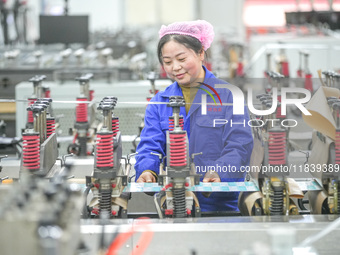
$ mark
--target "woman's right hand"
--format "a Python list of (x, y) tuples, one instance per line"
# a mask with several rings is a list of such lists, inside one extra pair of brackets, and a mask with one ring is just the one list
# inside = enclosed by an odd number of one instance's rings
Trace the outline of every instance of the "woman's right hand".
[(148, 171), (146, 171), (142, 173), (136, 182), (139, 183), (147, 182), (148, 183), (156, 182), (156, 179), (154, 175)]

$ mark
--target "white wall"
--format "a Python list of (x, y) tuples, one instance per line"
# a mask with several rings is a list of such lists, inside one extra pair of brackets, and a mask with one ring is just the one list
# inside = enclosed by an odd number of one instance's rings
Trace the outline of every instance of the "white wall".
[[(175, 21), (190, 20), (200, 18), (206, 19), (214, 25), (223, 27), (230, 26), (238, 30), (242, 27), (242, 13), (244, 0), (69, 0), (69, 14), (89, 14), (91, 17), (91, 29), (112, 28), (120, 27), (124, 24), (129, 25), (154, 25), (171, 23)], [(29, 3), (34, 10), (36, 14), (41, 13), (41, 6), (45, 6), (45, 10), (50, 11), (54, 5), (63, 8), (64, 0), (30, 0)], [(197, 6), (200, 6), (200, 13), (197, 13)]]
[(233, 32), (242, 40), (244, 39), (245, 35), (245, 28), (243, 22), (243, 12), (244, 0), (201, 0), (201, 10), (202, 16), (201, 18), (206, 20), (210, 22), (214, 27), (216, 29), (224, 31)]
[[(90, 30), (110, 29), (114, 29), (131, 26), (153, 26), (158, 29), (161, 24), (167, 24), (177, 21), (200, 19), (204, 19), (212, 23), (215, 29), (231, 30), (236, 31), (243, 39), (244, 33), (244, 28), (242, 20), (242, 15), (244, 0), (69, 0), (69, 15), (86, 14), (90, 15)], [(53, 8), (57, 11), (63, 8), (64, 0), (29, 0), (30, 12), (29, 11), (30, 37), (37, 37), (39, 32), (38, 30), (39, 22), (38, 15), (44, 11), (51, 11)], [(41, 10), (44, 6), (46, 10)]]
[(158, 27), (162, 24), (167, 24), (176, 21), (192, 20), (194, 16), (193, 13), (193, 0), (141, 0), (126, 0), (126, 4), (127, 16), (126, 23), (133, 26), (146, 25), (153, 25)]
[(69, 15), (75, 14), (73, 15), (80, 14), (90, 14), (90, 31), (101, 29), (116, 29), (122, 27), (125, 18), (124, 15), (124, 0), (69, 0)]

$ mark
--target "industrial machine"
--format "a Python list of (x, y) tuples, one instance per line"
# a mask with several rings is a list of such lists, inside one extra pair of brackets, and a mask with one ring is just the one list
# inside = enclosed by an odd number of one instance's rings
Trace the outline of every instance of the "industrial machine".
[(151, 81), (150, 82), (151, 88), (149, 91), (150, 94), (149, 95), (147, 98), (148, 101), (150, 101), (152, 97), (158, 93), (159, 91), (160, 90), (156, 89), (155, 82), (159, 76), (156, 72), (152, 71), (147, 74), (147, 80)]
[(21, 172), (27, 170), (37, 175), (45, 176), (50, 172), (52, 168), (56, 167), (55, 165), (58, 154), (57, 142), (55, 130), (56, 123), (51, 104), (52, 104), (52, 99), (48, 97), (50, 96), (48, 87), (41, 85), (46, 76), (42, 75), (40, 76), (35, 76), (29, 80), (33, 83), (34, 90), (32, 96), (28, 98), (27, 119), (26, 128), (22, 134), (23, 146), (22, 153), (22, 157), (20, 169)]
[[(312, 74), (309, 68), (309, 57), (310, 53), (307, 51), (299, 51), (299, 67), (297, 71), (297, 77), (299, 78), (303, 78), (304, 81), (303, 86), (306, 90), (307, 89), (313, 93), (314, 89), (313, 90)], [(304, 69), (302, 66), (302, 62), (304, 62)], [(304, 59), (304, 61), (301, 60)]]
[(95, 132), (95, 125), (96, 127), (95, 118), (95, 111), (94, 109), (95, 105), (93, 101), (94, 91), (90, 89), (89, 83), (93, 76), (94, 75), (90, 73), (75, 79), (79, 81), (80, 89), (80, 94), (77, 98), (76, 115), (76, 120), (74, 126), (74, 130), (70, 129), (70, 133), (74, 138), (72, 144), (69, 145), (67, 149), (68, 153), (72, 153), (78, 156), (86, 156), (91, 154), (93, 145), (93, 139)]
[[(46, 76), (44, 75), (38, 75), (33, 77), (28, 81), (31, 82), (33, 85), (33, 93), (28, 99), (29, 105), (33, 104), (38, 98), (50, 98), (50, 90), (47, 86), (43, 86), (43, 82), (46, 78)], [(33, 126), (33, 115), (32, 111), (29, 111), (28, 114), (26, 126), (26, 128), (32, 128)], [(54, 114), (52, 113), (52, 109), (53, 108), (49, 107), (49, 114)]]
[(314, 178), (319, 182), (323, 189), (317, 192), (308, 192), (309, 201), (311, 209), (311, 212), (321, 214), (340, 214), (339, 185), (339, 142), (340, 122), (339, 124), (340, 96), (340, 74), (333, 71), (323, 71), (325, 78), (322, 86), (318, 89), (306, 107), (312, 112), (312, 116), (304, 116), (304, 119), (307, 124), (314, 128), (312, 144), (311, 157), (308, 165)]
[(79, 186), (68, 184), (66, 181), (70, 172), (71, 166), (66, 164), (61, 173), (48, 180), (26, 172), (22, 174), (20, 182), (16, 182), (5, 190), (1, 190), (0, 226), (7, 234), (3, 235), (0, 241), (3, 254), (39, 254), (43, 255), (48, 254), (75, 254), (80, 251), (81, 240), (80, 229), (80, 216), (79, 212), (82, 204), (81, 199), (81, 191)]
[(173, 96), (169, 98), (168, 107), (172, 107), (173, 111), (173, 115), (169, 119), (169, 130), (166, 135), (166, 146), (167, 154), (166, 158), (167, 162), (166, 167), (164, 165), (162, 155), (154, 154), (159, 156), (160, 160), (160, 166), (158, 178), (158, 183), (163, 187), (159, 193), (155, 194), (155, 203), (159, 217), (162, 218), (168, 216), (176, 218), (182, 218), (192, 216), (199, 217), (201, 212), (199, 203), (194, 193), (189, 191), (188, 188), (199, 184), (200, 176), (196, 174), (195, 167), (193, 160), (197, 154), (193, 154), (191, 159), (189, 156), (189, 147), (187, 134), (185, 130), (183, 130), (183, 116), (179, 116), (180, 108), (181, 107), (185, 106), (184, 98), (180, 96)]
[(113, 110), (117, 102), (117, 97), (105, 97), (99, 104), (97, 109), (102, 111), (103, 119), (103, 125), (97, 133), (96, 136), (96, 142), (94, 154), (94, 170), (91, 176), (86, 177), (86, 197), (90, 189), (92, 190), (93, 197), (89, 205), (86, 205), (83, 212), (83, 217), (86, 218), (97, 215), (101, 216), (104, 214), (114, 217), (127, 218), (127, 202), (129, 198), (129, 195), (122, 192), (128, 181), (129, 172), (131, 164), (121, 164), (122, 156), (122, 150), (121, 133), (119, 130), (119, 118), (113, 115)]
[[(280, 103), (281, 101), (281, 95), (277, 92), (280, 91), (282, 81), (285, 77), (278, 72), (267, 71), (266, 74), (270, 84), (266, 89), (266, 93), (257, 95), (257, 99), (262, 103), (262, 110), (268, 110), (276, 106), (276, 110), (268, 115), (258, 116), (252, 120), (254, 122), (253, 129), (255, 146), (254, 151), (259, 150), (263, 152), (256, 155), (256, 163), (254, 163), (254, 156), (252, 156), (252, 162), (257, 168), (257, 170), (247, 175), (248, 182), (252, 176), (261, 191), (257, 192), (253, 196), (253, 201), (247, 207), (245, 204), (246, 197), (251, 196), (249, 193), (241, 193), (240, 199), (239, 203), (244, 203), (241, 210), (244, 215), (295, 215), (299, 214), (298, 208), (291, 198), (297, 195), (292, 193), (290, 186), (292, 184), (292, 180), (288, 178), (289, 174), (289, 164), (288, 160), (289, 142), (289, 127), (281, 125), (285, 122), (286, 115), (282, 115)], [(277, 107), (273, 102), (273, 98), (277, 99)]]
[[(287, 78), (290, 77), (289, 63), (288, 60), (285, 49), (284, 47), (281, 47), (279, 55), (276, 60), (277, 68), (277, 72), (278, 72), (283, 75), (283, 76)], [(283, 43), (281, 42), (280, 42), (281, 44)]]
[[(57, 140), (55, 130), (55, 119), (50, 114), (51, 105), (52, 99), (41, 99), (37, 98), (27, 109), (29, 113), (28, 127), (22, 135), (23, 144), (22, 155), (20, 170), (22, 172), (28, 171), (40, 176), (46, 176), (53, 168), (57, 167), (56, 162), (58, 155)], [(31, 123), (30, 117), (33, 119)]]

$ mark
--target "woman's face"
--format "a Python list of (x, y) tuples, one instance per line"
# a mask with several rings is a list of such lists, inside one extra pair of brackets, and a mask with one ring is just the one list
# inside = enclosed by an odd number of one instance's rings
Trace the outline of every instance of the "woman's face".
[(198, 84), (194, 84), (200, 79), (204, 79), (204, 70), (202, 66), (202, 62), (204, 59), (204, 51), (198, 54), (194, 52), (194, 51), (175, 41), (170, 41), (163, 45), (162, 51), (162, 55), (163, 67), (166, 72), (168, 77), (176, 81), (183, 86), (195, 86)]

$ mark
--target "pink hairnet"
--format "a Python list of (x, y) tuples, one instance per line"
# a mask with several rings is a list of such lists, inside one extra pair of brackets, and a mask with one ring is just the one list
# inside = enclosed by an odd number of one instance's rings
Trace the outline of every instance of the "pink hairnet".
[(204, 48), (204, 50), (207, 50), (210, 46), (214, 38), (214, 34), (213, 27), (210, 23), (204, 20), (196, 20), (198, 21), (193, 21), (177, 22), (167, 25), (169, 26), (162, 25), (162, 26), (159, 32), (159, 36), (160, 40), (163, 36), (170, 34), (174, 34), (185, 35), (191, 36), (199, 40), (202, 44)]

